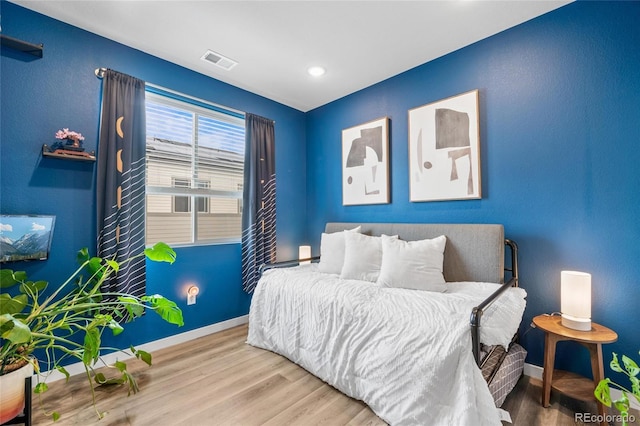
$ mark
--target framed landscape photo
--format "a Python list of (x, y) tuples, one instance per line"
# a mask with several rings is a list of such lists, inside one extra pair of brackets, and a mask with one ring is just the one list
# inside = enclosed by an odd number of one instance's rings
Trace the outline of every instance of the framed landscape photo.
[(342, 171), (343, 205), (385, 204), (390, 202), (389, 187), (389, 121), (388, 116), (342, 130)]
[(476, 199), (481, 198), (481, 185), (478, 98), (478, 89), (409, 110), (409, 160), (410, 202), (428, 201)]

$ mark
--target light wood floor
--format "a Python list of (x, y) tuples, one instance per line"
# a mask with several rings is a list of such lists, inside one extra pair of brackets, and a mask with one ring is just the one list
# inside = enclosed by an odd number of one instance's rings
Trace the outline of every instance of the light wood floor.
[[(62, 417), (56, 424), (41, 411), (36, 398), (34, 402), (34, 425), (135, 425), (382, 425), (386, 424), (363, 403), (349, 398), (279, 355), (246, 345), (247, 326), (244, 325), (195, 340), (186, 344), (153, 352), (153, 367), (134, 360), (128, 362), (129, 368), (137, 377), (142, 392), (128, 397), (125, 389), (115, 387), (98, 390), (99, 410), (108, 412), (103, 420), (98, 420), (91, 406), (90, 392), (84, 376), (75, 376), (66, 384), (61, 381), (52, 383), (43, 398), (44, 407), (58, 410)], [(551, 407), (545, 409), (540, 406), (541, 382), (524, 376), (502, 406), (511, 413), (514, 425), (575, 425), (573, 411), (595, 410), (595, 405), (575, 405), (570, 401), (553, 396)]]

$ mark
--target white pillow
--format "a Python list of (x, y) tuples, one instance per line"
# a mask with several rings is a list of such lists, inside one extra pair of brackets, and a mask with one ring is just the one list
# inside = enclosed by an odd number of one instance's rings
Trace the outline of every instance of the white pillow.
[(443, 274), (444, 251), (446, 243), (446, 236), (440, 236), (436, 238), (409, 242), (392, 238), (382, 235), (382, 259), (381, 268), (377, 284), (383, 287), (394, 287), (441, 292), (446, 291), (446, 285)]
[(320, 255), (321, 255), (318, 267), (318, 272), (340, 274), (343, 266), (345, 254), (345, 233), (360, 233), (361, 229), (361, 225), (357, 227), (349, 230), (328, 234), (326, 233), (322, 233), (321, 238)]
[[(376, 282), (380, 271), (382, 256), (382, 252), (381, 237), (374, 237), (361, 234), (352, 233), (345, 235), (345, 258), (340, 277), (343, 279), (350, 279)], [(398, 238), (396, 236), (392, 237), (384, 236), (390, 239)]]

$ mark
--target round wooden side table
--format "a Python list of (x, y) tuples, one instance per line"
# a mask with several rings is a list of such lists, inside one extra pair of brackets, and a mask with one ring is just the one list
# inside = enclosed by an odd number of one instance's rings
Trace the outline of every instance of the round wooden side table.
[[(579, 331), (564, 327), (561, 323), (561, 315), (538, 315), (533, 320), (534, 325), (545, 332), (544, 369), (543, 375), (542, 406), (549, 407), (551, 388), (573, 398), (585, 401), (596, 401), (599, 415), (604, 419), (606, 415), (606, 407), (595, 399), (594, 392), (596, 386), (604, 377), (604, 371), (602, 349), (602, 344), (615, 342), (618, 337), (616, 332), (602, 325), (592, 322), (591, 331)], [(589, 350), (593, 376), (593, 380), (566, 371), (554, 370), (556, 347), (557, 342), (568, 340), (578, 342)], [(602, 425), (607, 425), (607, 421), (603, 421)]]

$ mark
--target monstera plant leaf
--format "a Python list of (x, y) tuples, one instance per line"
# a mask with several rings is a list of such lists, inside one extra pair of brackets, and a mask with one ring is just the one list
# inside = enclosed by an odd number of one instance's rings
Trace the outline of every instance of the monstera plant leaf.
[(175, 262), (176, 256), (175, 251), (169, 246), (166, 243), (160, 242), (151, 247), (145, 249), (144, 253), (150, 260), (160, 262), (167, 262), (171, 264)]

